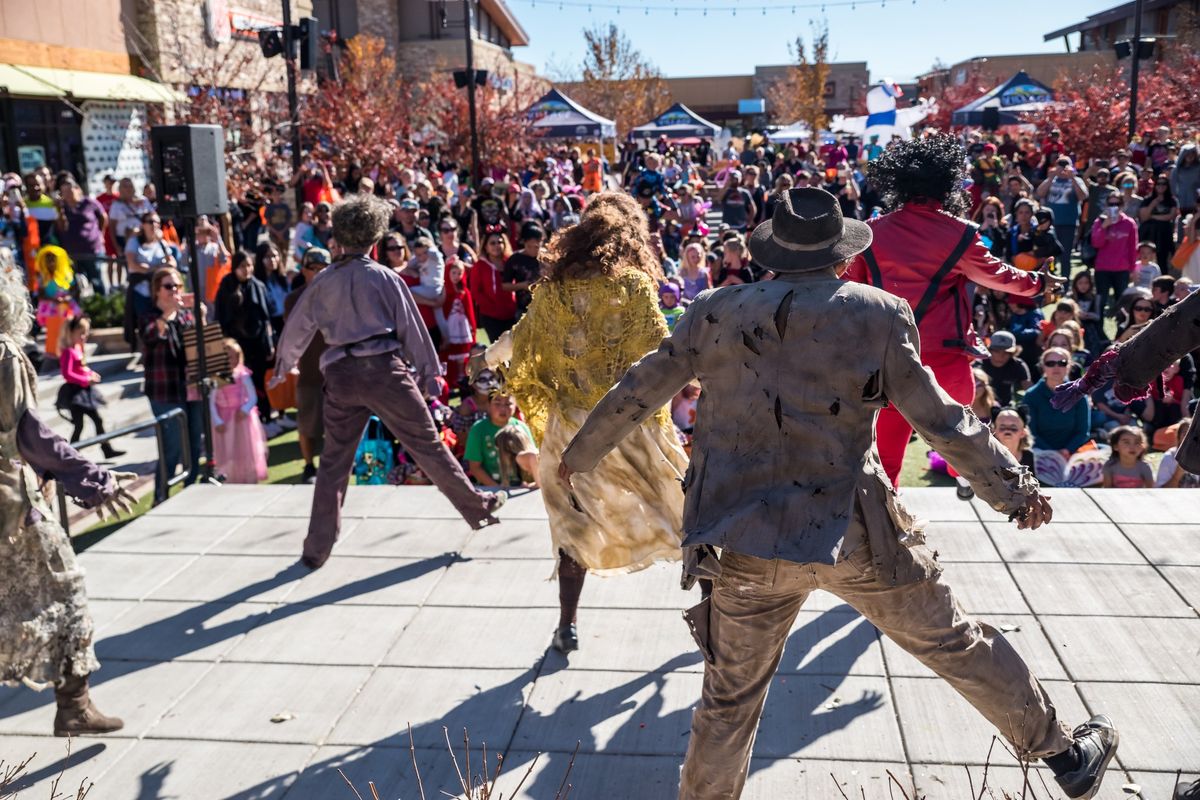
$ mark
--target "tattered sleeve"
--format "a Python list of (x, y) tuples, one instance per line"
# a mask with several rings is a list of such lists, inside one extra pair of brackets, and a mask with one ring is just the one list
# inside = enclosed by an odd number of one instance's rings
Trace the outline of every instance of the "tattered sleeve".
[(969, 481), (980, 498), (1001, 513), (1011, 513), (1024, 506), (1026, 497), (1036, 492), (1038, 485), (1032, 474), (1018, 463), (969, 409), (953, 400), (935, 381), (932, 374), (920, 363), (918, 334), (911, 310), (905, 301), (896, 302), (896, 312), (884, 365), (884, 389), (887, 397), (918, 432), (962, 475)]
[(49, 429), (32, 410), (26, 410), (19, 422), (17, 432), (17, 446), (23, 460), (41, 475), (54, 478), (79, 505), (85, 508), (96, 507), (117, 492), (117, 483), (110, 473), (85, 458), (64, 439)]

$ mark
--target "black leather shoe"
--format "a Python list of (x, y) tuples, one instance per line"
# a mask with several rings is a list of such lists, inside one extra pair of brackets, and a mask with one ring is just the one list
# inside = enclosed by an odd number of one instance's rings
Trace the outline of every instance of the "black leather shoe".
[(1200, 800), (1200, 779), (1190, 783), (1179, 783), (1176, 788), (1174, 793), (1173, 800)]
[(579, 644), (576, 625), (574, 623), (558, 628), (555, 633), (552, 644), (555, 649), (564, 654), (574, 651), (579, 649)]
[(126, 451), (121, 450), (111, 446), (102, 446), (102, 450), (103, 454), (106, 459), (113, 459), (125, 455)]
[(1074, 744), (1080, 759), (1080, 764), (1075, 770), (1054, 776), (1056, 781), (1067, 796), (1073, 800), (1092, 798), (1098, 793), (1105, 772), (1117, 749), (1119, 736), (1110, 719), (1104, 715), (1097, 715), (1073, 731)]

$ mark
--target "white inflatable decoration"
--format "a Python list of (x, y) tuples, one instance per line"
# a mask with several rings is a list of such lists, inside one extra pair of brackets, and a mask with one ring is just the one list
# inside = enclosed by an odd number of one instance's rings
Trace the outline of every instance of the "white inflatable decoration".
[(884, 79), (866, 94), (867, 116), (835, 117), (830, 126), (831, 130), (860, 137), (865, 142), (873, 136), (879, 136), (879, 143), (884, 145), (891, 140), (893, 135), (898, 135), (903, 139), (911, 139), (913, 127), (930, 113), (930, 107), (923, 101), (914, 107), (896, 109), (896, 99), (904, 95), (901, 88), (890, 80)]

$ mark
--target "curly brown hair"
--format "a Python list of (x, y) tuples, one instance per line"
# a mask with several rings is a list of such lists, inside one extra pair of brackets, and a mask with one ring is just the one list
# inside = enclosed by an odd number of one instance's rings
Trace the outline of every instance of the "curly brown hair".
[(636, 201), (624, 193), (604, 192), (593, 196), (577, 224), (564, 229), (554, 235), (541, 256), (546, 268), (547, 280), (554, 281), (601, 276), (613, 276), (629, 270), (641, 270), (659, 284), (663, 279), (662, 268), (649, 243), (647, 217)]

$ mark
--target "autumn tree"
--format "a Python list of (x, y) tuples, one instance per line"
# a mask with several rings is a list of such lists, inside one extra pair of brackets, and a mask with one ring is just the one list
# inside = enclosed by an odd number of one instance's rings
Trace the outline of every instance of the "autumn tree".
[[(1130, 81), (1127, 64), (1115, 67), (1101, 67), (1090, 73), (1061, 78), (1056, 84), (1056, 102), (1029, 119), (1043, 129), (1059, 128), (1064, 140), (1078, 158), (1109, 157), (1114, 150), (1127, 142), (1130, 96)], [(1140, 64), (1138, 115), (1138, 129), (1143, 130), (1166, 126), (1178, 134), (1191, 135), (1200, 129), (1200, 98), (1195, 89), (1195, 77), (1200, 67), (1200, 52), (1185, 43), (1175, 43), (1156, 60)]]
[(635, 48), (623, 32), (614, 24), (583, 29), (585, 44), (585, 57), (579, 68), (559, 69), (558, 82), (569, 83), (572, 98), (596, 113), (615, 121), (618, 135), (624, 137), (630, 129), (655, 117), (670, 105), (671, 97), (661, 72)]
[(422, 97), (430, 90), (431, 75), (400, 77), (395, 58), (387, 52), (384, 40), (378, 37), (359, 35), (348, 40), (339, 65), (338, 80), (323, 81), (317, 92), (307, 100), (301, 114), (303, 138), (317, 157), (330, 160), (341, 170), (352, 160), (366, 167), (402, 165), (412, 158), (412, 134), (433, 118)]
[(828, 59), (829, 51), (828, 23), (824, 21), (820, 23), (810, 21), (811, 43), (807, 44), (801, 35), (788, 47), (794, 63), (789, 64), (783, 74), (770, 83), (764, 91), (768, 112), (774, 122), (785, 125), (800, 121), (815, 132), (824, 129), (827, 124), (825, 109), (825, 89), (830, 71)]
[[(993, 86), (989, 85), (989, 78), (975, 66), (968, 66), (960, 79), (951, 79), (937, 91), (928, 96), (932, 102), (931, 113), (920, 123), (924, 127), (947, 131), (952, 127), (952, 118), (953, 112), (987, 93)], [(938, 69), (940, 65), (935, 61), (934, 70)]]
[[(485, 173), (491, 167), (510, 167), (519, 163), (520, 152), (530, 144), (530, 131), (526, 111), (541, 92), (530, 81), (522, 82), (517, 75), (511, 90), (501, 91), (490, 82), (476, 88), (476, 114), (481, 166)], [(464, 166), (469, 165), (471, 157), (470, 124), (467, 91), (456, 87), (450, 73), (442, 71), (429, 84), (426, 90), (431, 116), (430, 132), (440, 145), (443, 156)]]

